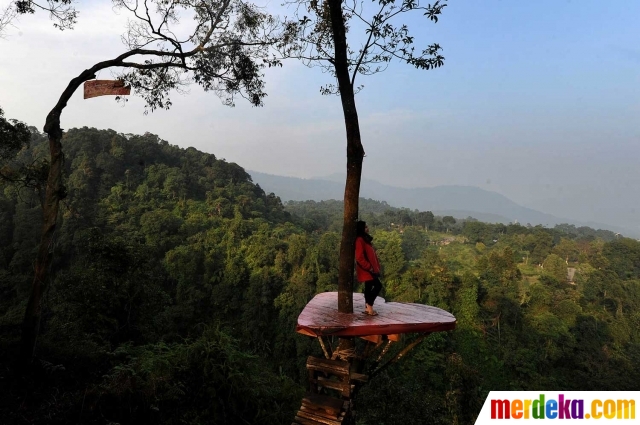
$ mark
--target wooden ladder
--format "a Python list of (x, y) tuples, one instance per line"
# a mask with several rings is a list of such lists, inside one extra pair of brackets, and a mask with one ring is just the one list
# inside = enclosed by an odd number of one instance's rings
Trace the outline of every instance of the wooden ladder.
[[(355, 388), (368, 380), (367, 376), (353, 372), (351, 363), (344, 361), (318, 358), (311, 356), (307, 359), (306, 366), (308, 370), (310, 386), (310, 392), (304, 396), (301, 407), (296, 415), (292, 425), (342, 425), (352, 412), (352, 398)], [(333, 392), (333, 395), (321, 394), (323, 392)]]

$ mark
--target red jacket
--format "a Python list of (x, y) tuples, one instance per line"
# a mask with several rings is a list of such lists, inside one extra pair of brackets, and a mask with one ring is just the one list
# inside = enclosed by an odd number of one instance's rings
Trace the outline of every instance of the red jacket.
[(370, 272), (373, 271), (373, 273), (380, 274), (380, 265), (377, 257), (372, 245), (368, 243), (361, 237), (357, 237), (355, 244), (355, 252), (357, 276), (358, 282), (365, 282), (375, 279)]

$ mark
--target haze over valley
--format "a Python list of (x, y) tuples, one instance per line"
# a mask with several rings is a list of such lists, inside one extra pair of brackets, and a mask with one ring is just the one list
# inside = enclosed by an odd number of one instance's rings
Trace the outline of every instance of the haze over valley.
[[(608, 223), (584, 222), (573, 217), (559, 217), (519, 205), (501, 194), (473, 186), (445, 186), (409, 188), (389, 186), (371, 179), (362, 179), (360, 197), (388, 202), (392, 206), (433, 212), (440, 215), (451, 215), (457, 218), (466, 218), (470, 216), (479, 220), (490, 223), (512, 223), (517, 222), (521, 224), (542, 225), (548, 227), (563, 223), (609, 230), (632, 237), (640, 237), (640, 231), (629, 222), (627, 226)], [(284, 201), (327, 200), (331, 199), (342, 200), (344, 192), (344, 175), (336, 174), (328, 176), (306, 179), (273, 175), (248, 170), (254, 182), (260, 185), (266, 192), (273, 192)]]

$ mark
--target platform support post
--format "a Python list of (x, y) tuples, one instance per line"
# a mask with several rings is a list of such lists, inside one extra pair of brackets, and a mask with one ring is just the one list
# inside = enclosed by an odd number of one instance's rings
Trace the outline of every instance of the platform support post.
[(322, 336), (317, 336), (318, 339), (322, 348), (324, 355), (326, 359), (331, 359), (331, 355), (328, 351), (324, 342), (324, 340)]

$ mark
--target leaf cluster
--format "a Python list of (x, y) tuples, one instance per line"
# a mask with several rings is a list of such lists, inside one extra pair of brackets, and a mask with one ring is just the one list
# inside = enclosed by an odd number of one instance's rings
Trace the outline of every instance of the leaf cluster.
[(25, 124), (14, 119), (5, 119), (4, 112), (0, 108), (0, 181), (4, 180), (8, 182), (17, 183), (19, 188), (24, 188), (31, 189), (41, 192), (47, 177), (48, 169), (48, 162), (38, 156), (34, 157), (30, 154), (29, 150), (32, 139), (35, 141), (42, 141), (42, 135), (34, 128), (30, 128)]
[[(196, 83), (206, 91), (212, 91), (220, 97), (226, 105), (233, 106), (237, 96), (245, 98), (254, 106), (261, 106), (265, 95), (262, 69), (281, 64), (271, 49), (277, 45), (286, 50), (288, 33), (287, 27), (272, 16), (250, 3), (240, 0), (199, 0), (177, 1), (153, 0), (116, 0), (116, 7), (130, 13), (134, 18), (129, 21), (127, 33), (121, 38), (129, 51), (110, 62), (105, 63), (105, 67), (123, 67), (124, 71), (115, 73), (117, 78), (123, 80), (145, 99), (149, 110), (160, 108), (168, 109), (171, 105), (169, 94), (172, 90), (183, 91), (188, 84)], [(183, 15), (192, 16), (194, 24), (185, 26)]]
[[(435, 23), (446, 5), (446, 0), (423, 6), (416, 0), (382, 0), (367, 2), (356, 0), (343, 1), (343, 14), (347, 33), (356, 31), (355, 35), (351, 34), (351, 43), (347, 42), (348, 67), (351, 85), (355, 87), (356, 75), (371, 75), (385, 70), (390, 62), (395, 59), (420, 69), (427, 70), (443, 66), (444, 58), (440, 53), (442, 49), (436, 42), (417, 50), (407, 25), (400, 22), (406, 13), (421, 13), (429, 20)], [(287, 56), (299, 58), (308, 66), (318, 66), (335, 77), (335, 63), (333, 37), (330, 23), (328, 2), (319, 0), (297, 1), (285, 3), (295, 8), (295, 15), (297, 19), (297, 39), (296, 48), (288, 51)], [(336, 84), (329, 84), (321, 88), (321, 94), (337, 94), (338, 90)], [(361, 36), (367, 39), (356, 48), (356, 42)], [(356, 33), (362, 29), (364, 34)]]
[(3, 12), (0, 18), (0, 34), (6, 28), (17, 15), (34, 14), (37, 10), (49, 13), (50, 18), (53, 22), (54, 27), (62, 31), (66, 29), (72, 29), (77, 22), (78, 12), (75, 7), (72, 0), (46, 0), (46, 2), (42, 2), (31, 0), (16, 0), (11, 2)]

